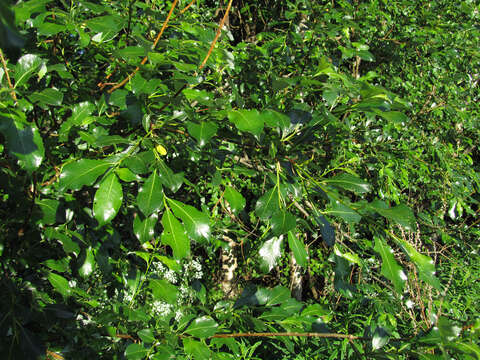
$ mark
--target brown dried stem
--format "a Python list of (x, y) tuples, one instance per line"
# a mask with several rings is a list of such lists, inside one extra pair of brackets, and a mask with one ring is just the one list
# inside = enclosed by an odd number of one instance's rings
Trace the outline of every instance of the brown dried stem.
[(17, 99), (13, 85), (10, 78), (7, 66), (2, 50), (0, 48), (0, 57), (4, 70), (7, 80), (9, 87), (11, 90), (11, 95), (16, 104), (17, 100)]

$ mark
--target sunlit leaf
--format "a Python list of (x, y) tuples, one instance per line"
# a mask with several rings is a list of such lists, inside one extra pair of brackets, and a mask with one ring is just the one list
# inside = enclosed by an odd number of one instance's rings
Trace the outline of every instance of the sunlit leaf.
[(61, 106), (63, 101), (63, 93), (55, 89), (51, 88), (47, 88), (39, 92), (34, 93), (29, 97), (31, 101), (41, 103), (39, 104), (44, 105)]
[(382, 327), (381, 326), (377, 326), (374, 332), (372, 340), (372, 348), (373, 350), (377, 350), (381, 348), (387, 344), (389, 340), (389, 335), (387, 331)]
[(175, 218), (169, 209), (166, 209), (162, 218), (162, 225), (164, 229), (161, 238), (162, 243), (168, 245), (172, 248), (173, 254), (175, 258), (180, 259), (185, 257), (189, 254), (190, 250), (190, 241), (186, 234), (184, 226)]
[(228, 203), (233, 213), (236, 214), (243, 210), (246, 204), (246, 201), (244, 197), (234, 188), (230, 186), (229, 186), (225, 188), (224, 194), (224, 198)]
[(259, 255), (261, 260), (262, 266), (266, 272), (270, 272), (277, 263), (282, 254), (281, 246), (282, 242), (282, 238), (274, 237), (269, 240), (265, 241), (259, 250)]
[(284, 234), (295, 228), (296, 224), (296, 217), (290, 213), (286, 211), (278, 211), (271, 217), (270, 221), (272, 229), (273, 235), (278, 236)]
[(407, 277), (402, 268), (395, 259), (393, 255), (393, 251), (389, 245), (383, 239), (379, 237), (375, 237), (375, 245), (374, 250), (381, 255), (382, 261), (381, 274), (391, 281), (392, 281), (396, 290), (400, 295), (403, 291), (404, 287)]
[(198, 124), (188, 121), (187, 124), (187, 129), (190, 135), (194, 137), (197, 141), (199, 146), (201, 147), (205, 146), (212, 137), (217, 133), (218, 127), (215, 123), (211, 122), (202, 122)]
[(96, 266), (95, 256), (91, 247), (90, 247), (85, 250), (85, 257), (84, 261), (82, 265), (79, 269), (79, 275), (85, 278), (86, 277), (90, 276), (93, 272)]
[(38, 70), (43, 63), (43, 61), (38, 55), (30, 54), (26, 54), (19, 59), (15, 67), (15, 71), (14, 75), (15, 81), (15, 89), (27, 82)]
[(195, 319), (188, 327), (185, 332), (193, 336), (200, 338), (206, 338), (211, 336), (215, 334), (219, 325), (209, 316), (202, 316), (202, 317)]
[(193, 357), (194, 360), (198, 360), (211, 359), (211, 351), (207, 345), (202, 342), (195, 340), (191, 338), (184, 338), (183, 341), (183, 345), (185, 353)]
[(343, 173), (333, 177), (323, 180), (323, 182), (335, 186), (339, 187), (343, 189), (351, 191), (357, 194), (361, 194), (370, 192), (370, 184), (355, 176), (347, 173)]
[(390, 220), (410, 230), (413, 229), (413, 225), (415, 222), (415, 216), (410, 208), (403, 204), (398, 205), (394, 207), (390, 208), (386, 206), (384, 202), (380, 200), (375, 200), (370, 204), (370, 208), (377, 212), (381, 215)]
[(256, 110), (232, 110), (228, 112), (228, 117), (231, 122), (241, 131), (248, 132), (252, 134), (257, 136), (261, 134), (263, 130), (264, 125), (264, 121), (260, 113)]
[(269, 218), (275, 213), (280, 210), (280, 204), (279, 194), (277, 186), (270, 189), (257, 200), (255, 211), (259, 218), (263, 220), (267, 220)]
[(160, 179), (155, 170), (152, 173), (142, 186), (140, 188), (138, 192), (137, 199), (137, 203), (139, 208), (145, 216), (149, 217), (153, 213), (158, 211), (162, 209), (164, 205), (164, 197)]
[(357, 223), (361, 220), (361, 216), (354, 210), (346, 205), (342, 204), (340, 201), (336, 200), (332, 200), (329, 209), (327, 209), (327, 213), (331, 215), (339, 217), (346, 221), (348, 223)]
[(183, 173), (179, 173), (175, 174), (163, 161), (158, 161), (158, 176), (162, 184), (172, 191), (174, 193), (180, 188), (183, 183)]
[(93, 208), (93, 213), (95, 218), (101, 226), (112, 221), (117, 214), (123, 201), (123, 192), (122, 187), (117, 177), (114, 172), (112, 172), (104, 178), (101, 183), (95, 194)]
[(307, 263), (308, 255), (303, 242), (301, 239), (299, 239), (295, 233), (289, 230), (288, 235), (288, 242), (290, 250), (292, 251), (296, 261), (298, 265), (303, 266), (301, 267), (306, 267)]
[(149, 288), (152, 289), (153, 295), (156, 300), (161, 300), (173, 305), (175, 305), (177, 301), (178, 294), (178, 290), (176, 286), (170, 283), (163, 279), (152, 279), (149, 283)]
[(146, 217), (139, 212), (134, 218), (133, 225), (133, 230), (135, 235), (140, 242), (142, 244), (149, 241), (153, 239), (154, 233), (154, 228), (158, 220), (158, 214), (154, 213), (148, 217)]
[(78, 190), (85, 186), (89, 186), (93, 185), (99, 176), (106, 172), (106, 170), (112, 165), (104, 160), (82, 159), (66, 164), (63, 168), (60, 177), (59, 188), (61, 191), (70, 190)]
[(188, 236), (197, 241), (204, 239), (208, 240), (210, 236), (210, 220), (208, 216), (202, 212), (191, 206), (172, 199), (168, 199), (169, 204), (172, 210), (176, 217), (180, 218), (183, 222)]
[(62, 295), (65, 297), (70, 295), (71, 291), (70, 286), (67, 279), (66, 279), (62, 276), (52, 272), (50, 272), (47, 277), (48, 280), (55, 289), (57, 291)]
[(125, 357), (129, 360), (137, 360), (144, 359), (147, 354), (149, 353), (149, 349), (144, 347), (143, 345), (135, 343), (131, 343), (133, 344), (128, 345), (126, 349), (125, 350)]

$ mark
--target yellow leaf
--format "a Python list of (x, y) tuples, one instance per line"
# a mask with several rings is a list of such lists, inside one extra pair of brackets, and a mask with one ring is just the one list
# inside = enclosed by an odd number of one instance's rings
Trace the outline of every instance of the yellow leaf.
[(167, 153), (167, 151), (165, 147), (159, 144), (158, 144), (155, 149), (156, 149), (156, 150), (161, 156), (165, 156)]

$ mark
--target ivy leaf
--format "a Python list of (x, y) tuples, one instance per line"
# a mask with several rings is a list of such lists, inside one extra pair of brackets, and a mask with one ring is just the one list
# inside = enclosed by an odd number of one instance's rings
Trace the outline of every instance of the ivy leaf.
[(62, 296), (66, 297), (70, 295), (71, 291), (71, 289), (67, 279), (66, 279), (62, 276), (52, 272), (50, 272), (47, 277), (48, 280), (58, 293), (59, 292)]
[(161, 300), (166, 302), (169, 304), (173, 305), (177, 303), (178, 291), (177, 287), (163, 279), (152, 279), (149, 283), (149, 288), (152, 289), (153, 295), (155, 299)]
[(200, 338), (206, 338), (211, 336), (215, 334), (219, 325), (209, 316), (202, 316), (202, 317), (195, 319), (189, 326), (185, 331), (187, 333), (193, 336)]
[(307, 264), (308, 255), (304, 245), (303, 241), (299, 239), (293, 231), (289, 231), (288, 234), (288, 243), (289, 247), (292, 251), (296, 261), (298, 265), (305, 268)]
[(400, 294), (403, 292), (404, 287), (407, 277), (402, 268), (395, 259), (393, 255), (393, 251), (389, 245), (381, 238), (375, 236), (375, 245), (374, 250), (381, 255), (382, 261), (381, 274), (391, 281), (394, 285), (397, 292)]
[(370, 192), (370, 184), (355, 176), (347, 173), (343, 173), (335, 176), (328, 179), (323, 180), (323, 182), (346, 190), (351, 191), (357, 194), (362, 194)]
[(281, 257), (282, 253), (281, 251), (282, 237), (276, 238), (278, 237), (273, 237), (272, 239), (265, 241), (259, 250), (259, 254), (261, 261), (261, 266), (265, 271), (270, 272), (276, 264), (279, 258)]
[(237, 214), (245, 208), (246, 202), (245, 198), (241, 195), (242, 194), (235, 189), (235, 188), (229, 186), (225, 188), (224, 194), (224, 198), (228, 203), (230, 207), (230, 208), (234, 214)]
[(286, 211), (278, 211), (271, 217), (270, 222), (272, 227), (272, 231), (275, 236), (280, 236), (278, 235), (284, 234), (295, 228), (296, 224), (296, 217)]
[(14, 75), (15, 81), (15, 89), (27, 82), (37, 71), (43, 63), (43, 60), (39, 56), (32, 54), (26, 54), (19, 59), (15, 67), (15, 71)]
[(90, 186), (94, 184), (98, 177), (104, 173), (112, 164), (103, 160), (83, 159), (68, 164), (63, 167), (60, 177), (59, 188), (60, 191), (70, 190), (78, 190), (85, 186)]
[(148, 355), (149, 351), (149, 349), (145, 348), (142, 344), (132, 343), (127, 347), (125, 351), (125, 355), (128, 360), (138, 360), (143, 359)]
[(190, 135), (194, 137), (197, 141), (199, 146), (201, 147), (205, 146), (208, 141), (217, 133), (218, 127), (215, 123), (211, 122), (202, 122), (198, 124), (188, 121), (187, 124), (187, 129)]
[(0, 132), (3, 134), (8, 145), (8, 149), (9, 153), (18, 159), (19, 165), (29, 172), (31, 173), (39, 167), (43, 160), (45, 152), (42, 138), (36, 126), (27, 122), (25, 114), (9, 108), (8, 112), (2, 109), (0, 112)]
[(210, 237), (210, 220), (208, 216), (202, 212), (191, 206), (172, 199), (168, 199), (171, 208), (176, 217), (182, 219), (184, 225), (188, 236), (193, 239), (197, 241), (204, 239), (208, 240)]
[(272, 215), (280, 210), (279, 194), (278, 191), (277, 186), (275, 186), (269, 190), (258, 199), (256, 205), (255, 211), (261, 220), (265, 220), (269, 219)]
[(95, 194), (93, 208), (93, 213), (96, 220), (97, 220), (100, 226), (111, 222), (117, 214), (123, 201), (123, 192), (122, 187), (117, 177), (113, 171), (103, 179)]
[(143, 244), (153, 239), (154, 233), (154, 227), (158, 220), (158, 214), (154, 213), (148, 217), (145, 217), (142, 213), (137, 213), (134, 218), (133, 225), (133, 230), (135, 235), (142, 245)]
[(162, 209), (164, 204), (164, 197), (163, 190), (161, 184), (160, 178), (155, 170), (152, 173), (139, 190), (137, 197), (137, 204), (139, 208), (145, 216), (149, 217), (153, 213), (158, 211)]
[(162, 225), (164, 229), (161, 238), (162, 243), (168, 245), (172, 248), (173, 254), (176, 259), (181, 259), (189, 255), (190, 249), (190, 239), (186, 236), (184, 227), (173, 215), (169, 209), (166, 209), (162, 218)]
[(264, 121), (260, 113), (256, 110), (232, 110), (228, 112), (228, 117), (231, 122), (234, 123), (238, 130), (245, 132), (248, 132), (256, 136), (260, 135), (262, 133), (264, 125)]

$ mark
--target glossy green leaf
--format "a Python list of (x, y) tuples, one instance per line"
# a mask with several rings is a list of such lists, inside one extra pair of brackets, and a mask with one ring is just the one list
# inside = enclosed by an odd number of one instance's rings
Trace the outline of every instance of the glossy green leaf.
[(259, 254), (261, 262), (261, 265), (264, 271), (269, 272), (276, 266), (277, 262), (280, 258), (282, 254), (282, 250), (281, 248), (282, 242), (282, 238), (274, 237), (269, 240), (265, 241), (259, 250)]
[(206, 338), (211, 336), (215, 334), (219, 325), (209, 316), (203, 316), (199, 318), (196, 318), (188, 327), (185, 332), (193, 336), (200, 338)]
[(137, 199), (137, 204), (139, 208), (145, 216), (149, 217), (153, 213), (158, 211), (162, 209), (164, 205), (164, 197), (163, 190), (161, 184), (160, 178), (157, 174), (157, 171), (153, 171), (149, 177), (141, 187), (138, 192)]
[(279, 128), (284, 132), (289, 129), (291, 125), (290, 120), (290, 118), (286, 115), (285, 115), (273, 110), (265, 110), (261, 112), (261, 115), (265, 123), (265, 125), (273, 128), (277, 127)]
[(129, 169), (127, 168), (117, 168), (116, 167), (115, 172), (120, 179), (121, 180), (125, 182), (132, 182), (140, 180), (141, 178), (139, 177)]
[(357, 194), (362, 194), (370, 192), (371, 187), (368, 183), (357, 177), (353, 175), (345, 173), (343, 173), (333, 177), (323, 180), (324, 183), (330, 184), (341, 188), (347, 190), (351, 191)]
[(123, 201), (123, 192), (122, 187), (117, 177), (113, 171), (102, 180), (95, 194), (93, 208), (93, 215), (100, 225), (103, 225), (111, 222), (117, 214)]
[(139, 57), (143, 57), (147, 55), (147, 50), (144, 48), (140, 46), (128, 46), (126, 47), (115, 51), (116, 56), (121, 57), (126, 59), (131, 58)]
[(288, 231), (288, 244), (290, 249), (293, 253), (295, 260), (297, 264), (305, 268), (307, 264), (308, 256), (305, 246), (302, 240), (298, 238), (296, 234), (292, 231)]
[(321, 234), (323, 239), (327, 246), (331, 247), (335, 245), (335, 230), (328, 220), (322, 215), (315, 215), (314, 218), (318, 225), (319, 225)]
[(278, 188), (279, 187), (275, 186), (270, 189), (257, 200), (255, 211), (257, 215), (258, 215), (260, 219), (265, 220), (269, 219), (272, 215), (280, 210), (280, 206), (281, 202), (280, 201)]
[(309, 305), (302, 311), (301, 315), (307, 317), (321, 317), (327, 315), (328, 315), (329, 311), (319, 304), (311, 304), (313, 305)]
[(438, 290), (442, 289), (438, 279), (435, 275), (435, 266), (433, 260), (429, 257), (418, 252), (413, 245), (406, 240), (395, 236), (393, 238), (402, 249), (408, 256), (411, 261), (416, 265), (419, 275), (420, 279), (425, 281)]
[(361, 219), (361, 217), (356, 211), (337, 200), (332, 200), (331, 204), (330, 202), (330, 207), (327, 211), (328, 214), (342, 218), (342, 219), (348, 223), (352, 223), (353, 224), (358, 223)]
[(401, 204), (391, 208), (388, 208), (383, 201), (375, 200), (370, 204), (370, 208), (377, 212), (381, 215), (390, 220), (410, 230), (413, 229), (413, 225), (415, 222), (415, 217), (411, 209), (405, 205)]
[(291, 294), (289, 289), (283, 286), (278, 285), (270, 291), (270, 296), (266, 303), (267, 306), (271, 306), (281, 304), (285, 302), (291, 298)]
[(140, 360), (145, 358), (149, 352), (149, 349), (144, 347), (143, 345), (135, 343), (133, 343), (127, 346), (124, 354), (127, 359), (130, 360)]
[(135, 235), (141, 244), (145, 243), (153, 239), (154, 235), (154, 228), (158, 220), (158, 215), (155, 213), (146, 218), (143, 214), (139, 213), (134, 217), (133, 224), (133, 230)]
[(175, 218), (170, 210), (166, 209), (162, 218), (162, 225), (164, 229), (161, 238), (162, 243), (170, 246), (173, 252), (173, 256), (178, 259), (182, 259), (188, 255), (190, 251), (190, 241), (186, 234), (184, 226)]
[(192, 357), (193, 357), (194, 360), (202, 360), (211, 359), (211, 352), (208, 346), (203, 343), (198, 341), (191, 338), (184, 338), (183, 341), (183, 345), (185, 353)]
[(225, 189), (224, 194), (224, 198), (228, 203), (232, 212), (235, 214), (237, 214), (245, 208), (246, 202), (245, 198), (244, 198), (240, 192), (239, 192), (234, 188), (228, 185)]
[(63, 222), (65, 219), (65, 211), (66, 210), (62, 209), (60, 201), (52, 199), (37, 199), (35, 202), (36, 206), (38, 206), (39, 210), (38, 221), (45, 225), (49, 225), (54, 224), (58, 222)]
[(152, 279), (149, 283), (149, 288), (152, 289), (153, 295), (155, 299), (164, 301), (172, 305), (176, 305), (178, 298), (178, 290), (176, 286), (170, 283), (163, 279)]
[(214, 97), (212, 93), (209, 92), (204, 90), (192, 89), (186, 88), (188, 89), (183, 90), (183, 93), (189, 102), (192, 102), (196, 101), (199, 103), (207, 106), (211, 104)]
[(185, 227), (186, 232), (188, 236), (194, 240), (199, 241), (203, 239), (208, 240), (210, 237), (210, 220), (208, 216), (202, 212), (191, 206), (169, 198), (168, 201), (171, 208), (176, 217), (181, 219)]
[(404, 113), (397, 111), (382, 111), (376, 110), (375, 113), (385, 119), (392, 122), (400, 124), (404, 124), (404, 125), (408, 123), (409, 119)]
[(94, 32), (99, 33), (115, 33), (121, 30), (125, 22), (125, 20), (119, 15), (106, 15), (104, 16), (99, 16), (86, 21), (86, 26)]
[(183, 173), (179, 173), (175, 174), (163, 161), (158, 161), (158, 175), (162, 184), (172, 191), (174, 193), (180, 188), (183, 183)]
[(79, 275), (84, 278), (90, 276), (93, 272), (96, 266), (95, 256), (91, 247), (90, 247), (85, 250), (85, 257), (84, 261), (82, 265), (79, 269)]
[(30, 100), (35, 103), (40, 103), (40, 105), (44, 105), (61, 106), (63, 101), (63, 93), (55, 89), (51, 88), (47, 88), (39, 92), (36, 92), (29, 96)]
[(257, 136), (261, 134), (263, 130), (264, 126), (264, 121), (260, 113), (256, 110), (232, 110), (228, 112), (228, 117), (231, 122), (241, 131), (250, 133)]
[(387, 331), (382, 327), (381, 326), (377, 326), (374, 332), (372, 339), (372, 348), (374, 351), (379, 349), (386, 345), (388, 343), (389, 339), (389, 335)]
[(106, 171), (111, 165), (110, 163), (103, 160), (83, 159), (66, 164), (63, 168), (60, 177), (59, 187), (60, 191), (71, 190), (79, 190), (84, 186), (90, 186), (94, 184), (99, 176), (105, 173)]
[(375, 237), (375, 245), (374, 250), (381, 255), (382, 261), (381, 274), (391, 281), (394, 285), (397, 292), (400, 294), (403, 292), (404, 287), (407, 277), (402, 268), (395, 259), (393, 255), (393, 251), (386, 241), (379, 237)]
[(34, 74), (38, 72), (39, 69), (43, 63), (43, 61), (38, 55), (30, 54), (26, 54), (19, 59), (15, 67), (15, 71), (14, 75), (15, 81), (15, 88), (19, 87), (28, 81)]
[(143, 329), (137, 332), (137, 334), (142, 341), (143, 342), (149, 344), (151, 344), (155, 342), (155, 338), (153, 330), (149, 328), (145, 328), (147, 329)]
[(152, 150), (141, 152), (127, 158), (122, 163), (135, 174), (140, 175), (147, 173), (149, 170), (149, 165), (153, 163), (155, 159), (155, 156)]
[(33, 124), (28, 123), (26, 120), (25, 114), (13, 109), (6, 111), (2, 109), (0, 112), (0, 131), (4, 136), (8, 146), (8, 150), (10, 154), (18, 159), (19, 165), (29, 172), (32, 172), (40, 166), (44, 158), (45, 152), (42, 138), (37, 127)]
[(50, 272), (47, 277), (48, 280), (58, 293), (59, 292), (62, 296), (66, 297), (70, 295), (71, 291), (71, 289), (67, 279), (66, 279), (62, 276), (52, 272)]
[(206, 145), (213, 136), (217, 133), (218, 127), (215, 123), (211, 122), (202, 122), (198, 124), (188, 121), (187, 124), (187, 129), (190, 135), (194, 137), (197, 141), (199, 146), (202, 147)]
[(72, 125), (79, 126), (83, 125), (86, 119), (95, 111), (96, 107), (95, 105), (87, 101), (76, 104), (73, 108), (72, 110), (72, 114), (67, 120), (67, 122), (71, 123)]
[(272, 231), (275, 236), (280, 236), (278, 235), (285, 234), (296, 227), (296, 217), (290, 213), (282, 210), (277, 212), (272, 216), (270, 220)]

